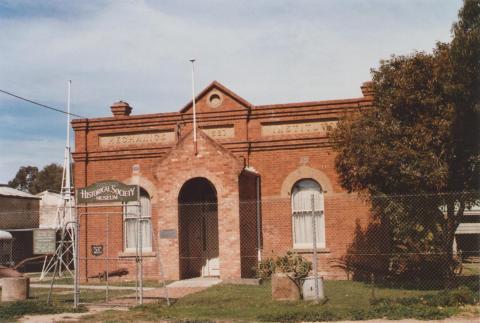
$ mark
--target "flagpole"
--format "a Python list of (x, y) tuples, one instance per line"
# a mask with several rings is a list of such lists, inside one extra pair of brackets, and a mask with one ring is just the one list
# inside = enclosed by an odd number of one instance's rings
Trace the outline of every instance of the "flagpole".
[(195, 59), (189, 59), (192, 64), (192, 93), (193, 113), (193, 136), (194, 146), (194, 150), (195, 156), (197, 153), (197, 135), (196, 116), (196, 109), (195, 90), (195, 76), (194, 65)]

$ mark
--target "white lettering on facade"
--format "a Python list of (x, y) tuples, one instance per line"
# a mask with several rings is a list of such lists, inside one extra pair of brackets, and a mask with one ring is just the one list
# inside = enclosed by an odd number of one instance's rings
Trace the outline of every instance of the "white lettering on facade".
[(206, 134), (212, 138), (222, 139), (227, 138), (233, 138), (234, 136), (234, 128), (232, 127), (219, 127), (217, 128), (202, 128), (202, 129)]
[(171, 143), (175, 141), (175, 134), (172, 130), (167, 132), (143, 133), (138, 133), (119, 135), (101, 135), (99, 138), (99, 143), (100, 147), (110, 148), (115, 147), (123, 147), (133, 145), (143, 145), (162, 144), (166, 144)]
[(298, 123), (268, 124), (262, 125), (262, 136), (270, 136), (287, 135), (304, 134), (308, 134), (312, 133), (326, 135), (328, 131), (336, 126), (337, 121), (314, 121), (316, 122)]

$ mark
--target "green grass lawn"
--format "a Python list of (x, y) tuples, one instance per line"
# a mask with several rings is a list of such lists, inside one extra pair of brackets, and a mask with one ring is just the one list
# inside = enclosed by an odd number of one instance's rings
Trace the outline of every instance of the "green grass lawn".
[[(472, 276), (470, 280), (464, 280), (475, 284), (446, 293), (440, 290), (418, 290), (409, 288), (382, 288), (377, 286), (373, 295), (371, 284), (349, 281), (325, 281), (326, 301), (322, 304), (315, 304), (311, 302), (280, 302), (271, 300), (271, 285), (267, 282), (259, 286), (233, 285), (219, 285), (176, 301), (170, 308), (161, 300), (157, 303), (134, 307), (128, 312), (111, 310), (91, 316), (85, 316), (84, 321), (128, 322), (133, 321), (157, 321), (163, 319), (195, 321), (226, 320), (249, 321), (312, 321), (355, 320), (379, 318), (399, 319), (403, 318), (440, 319), (465, 311), (463, 304), (473, 304), (467, 306), (469, 312), (480, 317), (478, 302), (479, 281), (478, 276)], [(25, 314), (49, 314), (66, 312), (85, 311), (84, 306), (74, 311), (72, 289), (55, 288), (53, 296), (53, 306), (46, 306), (48, 288), (30, 288), (30, 300), (25, 302), (9, 303), (0, 303), (0, 322), (12, 321)], [(85, 303), (105, 302), (105, 290), (81, 289), (80, 302)], [(114, 304), (116, 298), (133, 294), (133, 290), (110, 290), (109, 296)]]
[(218, 285), (204, 291), (191, 295), (179, 300), (168, 308), (163, 302), (135, 307), (126, 313), (112, 310), (95, 315), (85, 317), (86, 321), (94, 320), (98, 321), (121, 322), (144, 320), (145, 321), (155, 321), (161, 319), (209, 321), (219, 319), (246, 321), (303, 321), (327, 320), (384, 318), (395, 319), (413, 317), (423, 319), (440, 319), (456, 314), (462, 309), (458, 306), (438, 306), (444, 299), (438, 300), (439, 291), (422, 291), (391, 289), (376, 289), (376, 296), (378, 300), (374, 306), (371, 302), (371, 286), (359, 282), (345, 281), (326, 281), (325, 286), (325, 293), (329, 299), (323, 304), (315, 304), (311, 302), (280, 302), (271, 300), (271, 286), (268, 282), (260, 286), (226, 285)]
[[(83, 305), (76, 309), (73, 308), (73, 298), (72, 289), (65, 289), (55, 288), (52, 294), (52, 305), (47, 305), (47, 301), (49, 290), (48, 288), (30, 288), (29, 298), (27, 301), (17, 302), (0, 303), (0, 322), (12, 322), (24, 315), (29, 315), (52, 314), (63, 313), (86, 312), (86, 309)], [(83, 303), (94, 303), (105, 302), (105, 291), (101, 290), (93, 290), (81, 289), (80, 300)], [(112, 290), (108, 292), (111, 300), (123, 296), (132, 294), (134, 291)]]

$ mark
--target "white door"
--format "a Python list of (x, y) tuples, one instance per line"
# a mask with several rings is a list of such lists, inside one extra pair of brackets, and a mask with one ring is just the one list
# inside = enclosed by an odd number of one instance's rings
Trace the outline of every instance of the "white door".
[(202, 268), (202, 277), (220, 276), (219, 263), (219, 256), (218, 233), (218, 221), (217, 210), (213, 211), (208, 211), (204, 212), (203, 222), (204, 224), (204, 239), (203, 243), (204, 247), (204, 264)]

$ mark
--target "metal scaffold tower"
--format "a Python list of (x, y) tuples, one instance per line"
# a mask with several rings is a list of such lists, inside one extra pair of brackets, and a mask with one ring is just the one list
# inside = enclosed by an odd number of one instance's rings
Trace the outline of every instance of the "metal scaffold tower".
[(63, 172), (62, 176), (61, 199), (56, 211), (56, 217), (55, 228), (58, 241), (55, 253), (50, 257), (45, 257), (40, 280), (46, 278), (49, 273), (52, 273), (52, 287), (56, 276), (70, 277), (76, 280), (75, 270), (77, 267), (77, 226), (75, 210), (75, 206), (72, 181), (70, 131), (70, 103), (71, 81), (68, 81), (67, 110), (66, 143), (64, 153)]

